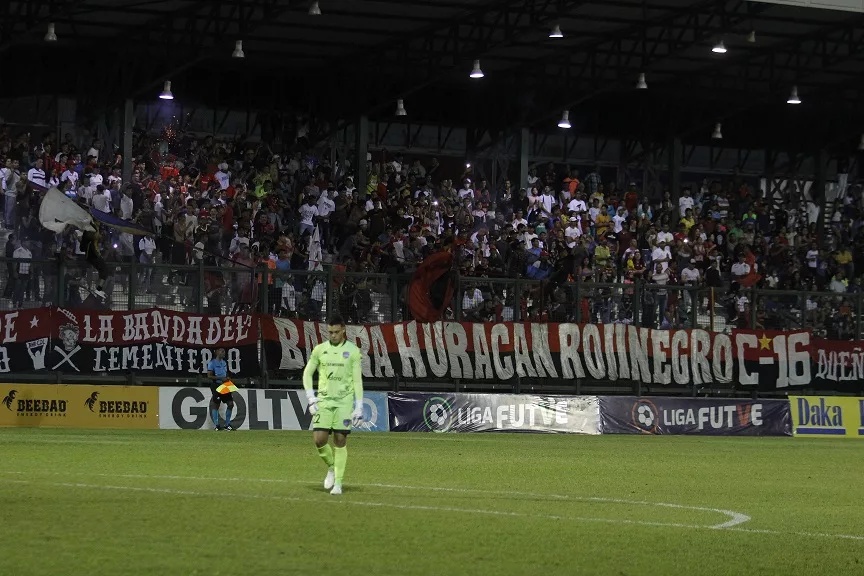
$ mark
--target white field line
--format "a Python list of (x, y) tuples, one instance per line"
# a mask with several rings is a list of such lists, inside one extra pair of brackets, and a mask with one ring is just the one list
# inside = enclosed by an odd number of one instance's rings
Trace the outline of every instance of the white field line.
[[(786, 536), (791, 535), (812, 538), (842, 539), (857, 541), (864, 541), (864, 536), (824, 533), (802, 532), (787, 532), (765, 529), (749, 529), (721, 524), (713, 526), (694, 524), (572, 516), (532, 514), (494, 510), (420, 505), (396, 504), (377, 502), (360, 501), (347, 498), (305, 498), (286, 496), (235, 493), (222, 495), (240, 499), (246, 499), (299, 502), (319, 504), (324, 503), (409, 510), (478, 514), (505, 517), (517, 517), (550, 520), (565, 520), (606, 524), (712, 530)], [(97, 484), (61, 482), (36, 482), (29, 480), (8, 480), (7, 482), (19, 484), (38, 484), (62, 487), (103, 490), (114, 490), (200, 497), (212, 497), (212, 492), (208, 492), (145, 487), (120, 486)], [(424, 489), (419, 487), (372, 484), (363, 484), (362, 486), (381, 486), (410, 489)], [(195, 477), (169, 477), (134, 475), (128, 475), (122, 477), (165, 478), (178, 478), (195, 479)], [(677, 508), (714, 511), (716, 509), (671, 505)], [(626, 500), (597, 498), (591, 500), (630, 503)], [(458, 491), (484, 493), (478, 490), (452, 489)], [(508, 492), (495, 492), (503, 495)]]
[[(359, 483), (354, 485), (360, 487), (367, 487), (430, 492), (444, 492), (486, 495), (514, 496), (519, 497), (619, 504), (635, 506), (651, 506), (722, 514), (729, 518), (726, 522), (702, 527), (719, 529), (730, 528), (744, 523), (752, 519), (748, 515), (729, 510), (714, 508), (613, 498), (591, 497), (511, 491), (487, 490), (460, 488), (414, 486), (377, 483)], [(87, 473), (63, 473), (47, 472), (42, 474), (61, 476), (75, 475), (90, 477), (141, 479), (185, 480), (216, 482), (251, 482), (293, 484), (318, 484), (310, 481), (279, 479), (229, 478), (167, 475), (119, 474)], [(0, 471), (6, 474), (26, 474), (21, 472)]]

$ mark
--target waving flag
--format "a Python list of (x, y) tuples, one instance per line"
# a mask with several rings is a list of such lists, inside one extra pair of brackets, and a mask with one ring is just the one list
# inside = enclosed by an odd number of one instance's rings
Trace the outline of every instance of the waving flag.
[(50, 188), (41, 202), (39, 213), (39, 219), (42, 226), (56, 233), (61, 233), (69, 226), (85, 231), (95, 232), (91, 216), (87, 211), (56, 188)]

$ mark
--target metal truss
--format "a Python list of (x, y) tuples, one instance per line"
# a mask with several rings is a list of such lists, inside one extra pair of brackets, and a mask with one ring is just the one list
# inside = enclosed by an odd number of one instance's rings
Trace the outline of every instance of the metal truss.
[[(134, 99), (159, 89), (164, 81), (177, 78), (185, 71), (212, 57), (214, 48), (230, 51), (235, 40), (251, 35), (257, 27), (276, 19), (284, 12), (300, 5), (303, 0), (247, 0), (243, 2), (223, 3), (205, 0), (189, 4), (177, 11), (163, 12), (145, 25), (119, 31), (116, 40), (120, 47), (111, 63), (111, 73), (107, 75), (115, 79), (102, 91), (94, 92), (84, 79), (79, 80), (79, 98), (92, 113), (100, 113), (117, 106), (126, 98)], [(215, 43), (210, 40), (214, 37), (218, 39)]]
[[(589, 2), (578, 0), (498, 0), (459, 14), (446, 23), (438, 22), (386, 42), (351, 59), (341, 59), (331, 64), (345, 73), (350, 82), (362, 88), (358, 91), (374, 91), (376, 103), (360, 102), (360, 108), (351, 112), (373, 114), (385, 106), (390, 106), (395, 99), (404, 98), (442, 79), (461, 66), (467, 76), (471, 60), (480, 59), (495, 50), (509, 46), (528, 35), (548, 34), (548, 27), (559, 19), (570, 14)], [(369, 69), (387, 70), (388, 86), (369, 84)]]

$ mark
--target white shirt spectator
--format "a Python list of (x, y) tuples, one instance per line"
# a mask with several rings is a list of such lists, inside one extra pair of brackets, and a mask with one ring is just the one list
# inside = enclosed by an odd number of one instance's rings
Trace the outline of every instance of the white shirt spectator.
[(688, 283), (697, 284), (700, 278), (700, 273), (698, 269), (694, 268), (686, 267), (681, 272), (681, 281), (686, 284)]
[(156, 249), (156, 245), (155, 241), (152, 237), (146, 236), (139, 241), (139, 250), (149, 256), (153, 254)]
[(687, 209), (692, 209), (694, 205), (693, 197), (687, 196), (681, 196), (679, 199), (679, 213), (682, 218), (685, 214)]
[(469, 188), (463, 188), (458, 191), (458, 195), (460, 199), (463, 199), (468, 198), (473, 200), (474, 194), (473, 190)]
[[(92, 207), (106, 213), (110, 213), (110, 201), (109, 196), (103, 193), (102, 194), (94, 193), (91, 200)], [(93, 188), (85, 189), (85, 194), (89, 190)]]
[[(657, 262), (661, 260), (671, 260), (671, 252), (668, 246), (664, 247), (657, 246), (653, 251), (651, 255), (652, 263)], [(668, 268), (668, 261), (662, 263), (662, 268), (661, 268), (664, 273)]]
[(751, 270), (750, 265), (745, 262), (735, 262), (731, 267), (731, 272), (733, 279), (737, 278), (741, 278), (749, 275)]
[(329, 194), (326, 190), (321, 196), (318, 201), (317, 205), (318, 211), (318, 215), (322, 218), (326, 218), (335, 211), (335, 203), (329, 196)]
[(87, 152), (85, 159), (85, 160), (90, 157), (95, 157), (95, 159), (98, 163), (99, 157), (99, 151), (93, 147), (91, 147)]
[(584, 201), (579, 199), (574, 199), (569, 202), (568, 207), (568, 211), (574, 211), (578, 213), (587, 212), (587, 207)]
[(537, 207), (542, 211), (551, 214), (552, 208), (555, 203), (554, 195), (550, 194), (544, 194), (540, 196), (540, 205)]
[(9, 195), (16, 196), (15, 186), (16, 180), (14, 172), (11, 168), (4, 168), (0, 168), (0, 189), (5, 193), (9, 193)]
[(120, 205), (120, 217), (125, 220), (129, 220), (132, 218), (133, 210), (133, 202), (130, 196), (125, 195), (121, 198)]
[(107, 182), (110, 188), (115, 182), (118, 182), (122, 184), (122, 177), (111, 174), (107, 178)]
[(18, 264), (18, 273), (22, 275), (29, 275), (31, 265), (29, 261), (32, 260), (32, 255), (31, 251), (22, 245), (14, 250), (13, 257), (16, 260), (21, 260), (22, 262)]
[(672, 242), (674, 238), (672, 232), (666, 232), (660, 231), (662, 232), (658, 232), (656, 242), (658, 243), (664, 240), (668, 244)]
[(319, 211), (317, 206), (308, 204), (304, 204), (299, 208), (300, 218), (300, 224), (311, 226), (313, 226), (313, 218), (319, 215)]
[(103, 184), (104, 180), (103, 176), (100, 174), (92, 173), (90, 176), (90, 185), (95, 187), (101, 184)]
[(564, 234), (566, 239), (566, 243), (568, 248), (572, 248), (576, 246), (576, 241), (582, 234), (581, 227), (577, 225), (576, 227), (570, 226), (564, 229)]
[(816, 269), (818, 265), (819, 254), (819, 250), (808, 250), (806, 254), (806, 259), (808, 263), (808, 267)]
[(214, 175), (214, 177), (220, 185), (221, 190), (226, 190), (230, 185), (230, 178), (231, 174), (227, 169), (227, 164), (220, 164), (219, 169)]
[(525, 226), (529, 225), (526, 219), (522, 218), (523, 219), (514, 219), (513, 222), (512, 226), (514, 230), (518, 230), (518, 227), (520, 224)]
[(627, 216), (623, 216), (617, 213), (612, 219), (613, 223), (613, 230), (614, 234), (620, 234), (623, 230), (623, 223), (627, 220)]
[(842, 281), (834, 277), (830, 283), (829, 287), (830, 291), (837, 293), (847, 293), (848, 289), (847, 285)]
[(465, 294), (463, 298), (462, 307), (463, 311), (466, 310), (471, 310), (481, 305), (484, 301), (481, 290), (479, 288), (475, 288), (472, 293), (466, 290)]
[(27, 176), (28, 181), (34, 184), (42, 187), (46, 187), (45, 173), (43, 169), (33, 167), (28, 171)]
[(61, 176), (61, 181), (69, 181), (72, 189), (78, 188), (77, 187), (79, 179), (78, 173), (70, 169), (66, 169)]

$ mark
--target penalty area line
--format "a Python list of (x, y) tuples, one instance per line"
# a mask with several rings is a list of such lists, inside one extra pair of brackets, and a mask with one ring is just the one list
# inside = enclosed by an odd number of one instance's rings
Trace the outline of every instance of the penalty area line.
[[(838, 539), (864, 542), (864, 536), (844, 534), (785, 531), (766, 529), (751, 529), (738, 526), (694, 524), (562, 515), (529, 514), (496, 510), (420, 505), (398, 504), (352, 500), (348, 498), (305, 498), (288, 496), (243, 494), (226, 494), (226, 496), (243, 499), (299, 502), (317, 504), (322, 503), (394, 509), (475, 514), (503, 517), (516, 517), (549, 520), (558, 520), (621, 525), (675, 528), (698, 530), (708, 530), (812, 538)], [(58, 482), (41, 482), (30, 480), (9, 479), (10, 483), (31, 485), (36, 484), (85, 489), (128, 491), (183, 496), (206, 497), (212, 496), (211, 492), (162, 488), (122, 486), (82, 483)], [(396, 487), (410, 489), (423, 489), (419, 487), (379, 484), (357, 484), (361, 486)], [(591, 498), (587, 500), (625, 503), (630, 501), (614, 499)], [(483, 492), (478, 489), (441, 489), (445, 491)], [(146, 478), (163, 478), (158, 476), (136, 475), (125, 475), (121, 477)], [(179, 479), (208, 479), (199, 477), (184, 477), (172, 476), (164, 478)], [(290, 481), (282, 481), (286, 483), (297, 483), (310, 484), (310, 482)], [(672, 504), (671, 507), (688, 509), (690, 507)], [(25, 474), (20, 472), (4, 472), (14, 474)], [(511, 494), (528, 494), (516, 492)], [(716, 509), (704, 508), (712, 511)]]
[[(730, 528), (748, 522), (752, 517), (739, 512), (716, 508), (667, 503), (604, 497), (585, 497), (579, 496), (515, 491), (489, 490), (449, 487), (432, 487), (377, 483), (352, 483), (353, 486), (401, 490), (506, 496), (577, 502), (592, 502), (652, 507), (656, 507), (714, 513), (727, 516), (727, 522), (710, 525), (701, 525), (706, 528)], [(216, 482), (251, 482), (313, 485), (319, 483), (303, 480), (209, 477), (168, 475), (126, 474), (44, 472), (44, 474), (59, 476), (73, 475), (89, 477), (166, 480), (186, 480)], [(0, 471), (0, 474), (23, 474), (20, 472)]]

